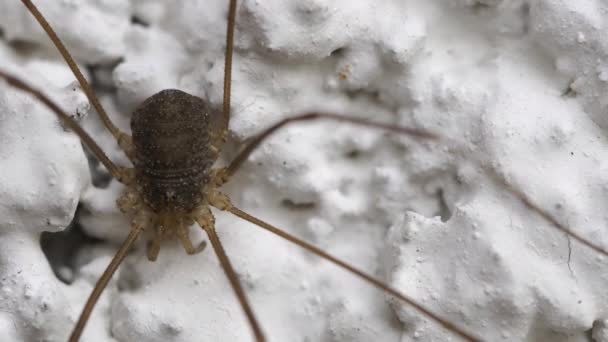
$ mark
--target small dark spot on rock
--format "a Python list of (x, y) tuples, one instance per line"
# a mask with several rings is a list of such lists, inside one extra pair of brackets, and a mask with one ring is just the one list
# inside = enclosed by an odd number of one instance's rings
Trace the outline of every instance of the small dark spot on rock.
[(316, 206), (314, 202), (298, 203), (295, 202), (290, 199), (283, 199), (281, 202), (282, 206), (292, 210), (307, 210), (314, 209)]
[(357, 150), (351, 150), (346, 153), (345, 156), (350, 159), (356, 159), (361, 156), (361, 151)]
[(182, 328), (181, 327), (177, 325), (164, 322), (165, 323), (161, 323), (161, 329), (167, 334), (171, 336), (176, 336), (180, 334), (182, 330)]
[(337, 57), (339, 57), (343, 55), (345, 51), (345, 47), (341, 47), (334, 50), (330, 53), (330, 56)]
[(149, 23), (146, 22), (142, 19), (137, 16), (132, 16), (131, 18), (131, 22), (133, 25), (137, 25), (145, 27), (149, 27)]

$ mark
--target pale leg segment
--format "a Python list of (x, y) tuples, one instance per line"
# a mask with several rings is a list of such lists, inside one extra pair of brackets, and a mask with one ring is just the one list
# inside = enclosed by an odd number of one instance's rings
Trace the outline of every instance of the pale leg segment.
[(137, 212), (143, 209), (137, 191), (132, 187), (128, 186), (125, 192), (117, 198), (116, 203), (117, 206), (122, 213), (128, 214), (132, 214)]
[(166, 230), (162, 227), (158, 227), (156, 230), (155, 236), (153, 240), (148, 241), (147, 248), (146, 252), (148, 260), (153, 262), (156, 261), (159, 253), (162, 241), (166, 238)]
[(172, 214), (161, 214), (154, 226), (156, 226), (154, 239), (148, 242), (146, 253), (149, 261), (156, 261), (163, 241), (170, 238), (175, 235), (178, 238), (188, 255), (192, 255), (202, 252), (206, 246), (206, 241), (203, 241), (195, 247), (190, 239), (189, 235), (188, 226), (195, 222), (189, 218), (179, 217)]
[(176, 233), (188, 255), (193, 255), (199, 253), (204, 250), (206, 246), (206, 242), (202, 241), (195, 249), (189, 237), (188, 232), (188, 227), (184, 227), (183, 220), (180, 220), (179, 224), (176, 230)]

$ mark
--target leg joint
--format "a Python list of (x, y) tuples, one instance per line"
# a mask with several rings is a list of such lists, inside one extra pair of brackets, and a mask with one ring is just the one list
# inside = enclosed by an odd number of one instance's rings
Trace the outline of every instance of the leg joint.
[(221, 191), (213, 190), (215, 191), (211, 191), (208, 195), (208, 200), (211, 205), (216, 208), (220, 210), (225, 211), (233, 207), (233, 206), (228, 196), (220, 192)]

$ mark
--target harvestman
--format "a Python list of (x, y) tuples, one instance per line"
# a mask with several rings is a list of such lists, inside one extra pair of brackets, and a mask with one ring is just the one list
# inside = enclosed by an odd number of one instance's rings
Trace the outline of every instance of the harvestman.
[[(130, 168), (115, 165), (87, 133), (68, 115), (43, 93), (10, 74), (0, 70), (0, 76), (13, 86), (30, 93), (52, 110), (91, 150), (114, 178), (125, 185), (127, 189), (117, 200), (118, 207), (132, 218), (131, 231), (96, 284), (71, 334), (69, 341), (78, 341), (97, 301), (111, 278), (142, 231), (147, 228), (155, 228), (155, 238), (148, 243), (147, 256), (150, 261), (156, 260), (163, 240), (176, 236), (188, 254), (197, 254), (205, 248), (205, 242), (195, 247), (189, 239), (188, 228), (195, 222), (205, 231), (248, 320), (257, 341), (265, 341), (262, 330), (216, 233), (210, 206), (233, 214), (283, 238), (329, 261), (412, 306), (453, 333), (469, 341), (478, 341), (480, 338), (423, 307), (414, 300), (367, 274), (319, 249), (314, 246), (236, 208), (219, 188), (226, 183), (255, 149), (274, 132), (293, 122), (326, 119), (385, 130), (419, 139), (432, 140), (459, 146), (439, 135), (416, 129), (372, 122), (337, 114), (312, 112), (285, 119), (268, 128), (251, 140), (225, 168), (211, 168), (219, 155), (227, 133), (230, 113), (230, 98), (233, 43), (237, 0), (230, 0), (227, 25), (223, 107), (221, 113), (211, 112), (204, 100), (177, 90), (164, 90), (150, 97), (134, 111), (131, 125), (133, 136), (120, 131), (111, 121), (66, 48), (42, 15), (30, 0), (22, 0), (53, 42), (78, 80), (83, 90), (105, 125), (134, 166)], [(514, 188), (501, 176), (478, 160), (474, 160), (491, 179), (561, 231), (600, 253), (608, 256), (608, 251), (573, 232), (531, 201), (524, 193)], [(463, 149), (455, 148), (461, 154)]]

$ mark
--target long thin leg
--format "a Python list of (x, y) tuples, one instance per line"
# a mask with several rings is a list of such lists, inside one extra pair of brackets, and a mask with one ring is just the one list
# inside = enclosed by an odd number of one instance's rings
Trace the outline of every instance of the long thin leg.
[(311, 112), (283, 119), (263, 131), (253, 138), (239, 153), (226, 168), (217, 171), (214, 181), (218, 187), (229, 181), (230, 177), (234, 175), (251, 154), (255, 150), (276, 131), (292, 123), (303, 121), (309, 121), (321, 119), (331, 120), (351, 123), (357, 125), (390, 131), (420, 139), (433, 140), (438, 140), (442, 137), (433, 133), (413, 128), (375, 122), (360, 118), (353, 117), (340, 114), (330, 113)]
[(230, 118), (231, 96), (231, 83), (232, 61), (234, 42), (234, 34), (237, 0), (231, 0), (229, 6), (229, 10), (227, 27), (226, 40), (225, 65), (224, 72), (224, 84), (223, 107), (223, 118), (224, 124), (223, 128), (224, 132), (228, 129), (229, 120)]
[(215, 252), (230, 283), (248, 319), (255, 336), (257, 342), (261, 342), (265, 341), (265, 337), (254, 313), (250, 306), (249, 302), (224, 249), (215, 230), (214, 222), (214, 218), (208, 207), (201, 208), (200, 213), (196, 215), (195, 219), (200, 226), (204, 229), (207, 234)]
[(237, 216), (279, 236), (288, 241), (293, 243), (322, 258), (348, 271), (380, 289), (398, 298), (416, 309), (435, 321), (444, 326), (448, 330), (469, 341), (481, 341), (481, 339), (459, 327), (446, 319), (441, 317), (425, 308), (419, 303), (362, 271), (338, 259), (316, 247), (285, 232), (233, 206), (228, 197), (218, 192), (214, 192), (210, 197), (211, 204), (218, 209), (228, 211)]
[(130, 183), (132, 177), (127, 169), (115, 165), (89, 135), (79, 126), (77, 122), (64, 112), (59, 106), (40, 91), (34, 88), (12, 75), (1, 70), (0, 71), (0, 78), (4, 78), (10, 85), (29, 93), (35, 97), (55, 113), (63, 123), (76, 133), (79, 137), (101, 162), (114, 178), (124, 183)]
[(441, 137), (433, 133), (422, 130), (406, 127), (389, 124), (379, 123), (360, 118), (353, 117), (339, 114), (329, 113), (311, 112), (287, 118), (280, 121), (271, 126), (253, 138), (253, 140), (244, 148), (240, 152), (227, 167), (223, 176), (225, 182), (239, 169), (242, 164), (250, 155), (264, 141), (275, 132), (289, 124), (296, 122), (323, 119), (346, 122), (358, 125), (380, 129), (410, 136), (414, 138), (433, 140), (439, 140)]
[(147, 223), (147, 216), (142, 213), (133, 220), (131, 231), (103, 273), (101, 277), (97, 282), (85, 305), (73, 330), (69, 338), (69, 342), (77, 342), (79, 339), (97, 301), (115, 272), (126, 256), (131, 247), (134, 243), (139, 235), (144, 229)]
[(500, 185), (512, 195), (517, 198), (528, 208), (535, 212), (562, 232), (573, 238), (584, 245), (603, 255), (608, 256), (608, 250), (597, 244), (588, 240), (559, 222), (558, 220), (536, 204), (525, 194), (516, 188), (500, 175), (493, 169), (486, 166), (482, 166), (485, 173), (495, 182)]
[(519, 200), (530, 210), (534, 212), (561, 231), (586, 246), (603, 255), (608, 257), (608, 250), (601, 246), (583, 237), (559, 222), (555, 217), (535, 203), (525, 194), (510, 184), (504, 177), (500, 175), (491, 167), (486, 166), (481, 160), (477, 160), (456, 142), (437, 134), (421, 130), (389, 124), (376, 123), (363, 119), (328, 113), (307, 113), (282, 120), (268, 128), (256, 136), (234, 159), (227, 168), (216, 171), (214, 183), (220, 186), (229, 181), (230, 177), (240, 168), (242, 164), (256, 148), (273, 133), (290, 123), (301, 121), (307, 121), (319, 119), (327, 119), (348, 122), (359, 125), (373, 128), (386, 130), (420, 139), (433, 140), (450, 147), (460, 153), (466, 158), (480, 166), (489, 178), (513, 196)]
[(47, 21), (34, 4), (29, 0), (22, 0), (23, 3), (39, 23), (61, 54), (78, 81), (90, 102), (96, 110), (104, 124), (117, 141), (120, 147), (124, 150), (128, 157), (132, 160), (132, 150), (131, 137), (128, 135), (120, 131), (112, 122), (80, 70), (68, 51), (60, 39)]

